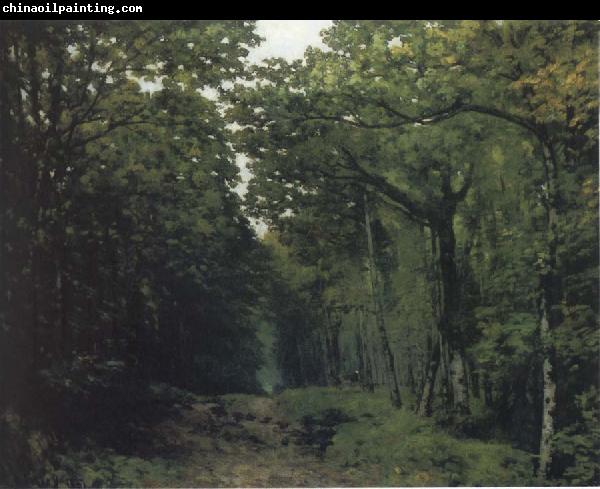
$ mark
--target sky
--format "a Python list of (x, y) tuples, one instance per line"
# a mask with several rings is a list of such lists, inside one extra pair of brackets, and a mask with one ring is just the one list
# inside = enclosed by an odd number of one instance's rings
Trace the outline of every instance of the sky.
[(290, 61), (294, 59), (301, 58), (306, 48), (310, 45), (321, 48), (326, 48), (320, 39), (320, 30), (327, 28), (332, 24), (332, 20), (257, 20), (256, 32), (262, 37), (267, 39), (257, 48), (251, 49), (248, 59), (253, 63), (259, 63), (263, 58), (274, 57), (283, 57)]

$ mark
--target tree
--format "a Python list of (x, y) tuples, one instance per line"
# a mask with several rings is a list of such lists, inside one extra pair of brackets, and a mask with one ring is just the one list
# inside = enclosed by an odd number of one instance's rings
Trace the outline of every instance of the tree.
[[(9, 23), (2, 29), (0, 52), (3, 60), (1, 114), (2, 135), (1, 156), (2, 206), (1, 225), (2, 325), (3, 365), (2, 386), (9, 394), (2, 399), (13, 404), (28, 390), (35, 394), (40, 374), (59, 377), (90, 356), (100, 361), (124, 360), (129, 372), (144, 376), (164, 376), (188, 386), (210, 390), (255, 389), (254, 369), (260, 363), (250, 321), (252, 298), (256, 296), (261, 259), (258, 244), (240, 210), (240, 199), (231, 191), (238, 177), (233, 155), (227, 144), (228, 135), (216, 103), (201, 93), (208, 86), (222, 91), (221, 83), (244, 75), (243, 58), (258, 40), (251, 22), (203, 22), (171, 22)], [(228, 379), (217, 376), (216, 358), (234, 358)], [(169, 360), (167, 372), (151, 368), (157, 355)], [(139, 83), (158, 82), (156, 93), (144, 93)], [(218, 327), (227, 332), (219, 341), (212, 332)]]
[[(266, 68), (256, 68), (257, 77), (267, 81), (253, 89), (237, 88), (235, 116), (246, 126), (249, 154), (258, 161), (256, 168), (259, 175), (273, 148), (302, 147), (302, 153), (278, 155), (279, 161), (288, 161), (341, 184), (359, 180), (373, 187), (418, 222), (429, 223), (440, 241), (439, 265), (444, 289), (439, 328), (451, 337), (457, 324), (455, 307), (459, 304), (453, 224), (457, 203), (467, 196), (471, 171), (464, 171), (458, 183), (447, 176), (441, 187), (447, 189), (435, 216), (428, 215), (416, 191), (427, 191), (429, 186), (410, 187), (406, 175), (394, 183), (390, 146), (427, 126), (438, 127), (439, 134), (451, 134), (455, 127), (470, 149), (474, 140), (501, 130), (533, 146), (533, 162), (541, 171), (541, 181), (532, 181), (545, 215), (544, 228), (530, 259), (537, 262), (538, 287), (537, 314), (542, 347), (544, 388), (540, 450), (540, 475), (548, 477), (555, 429), (557, 351), (552, 337), (563, 320), (561, 298), (565, 294), (559, 277), (569, 275), (560, 265), (559, 250), (566, 235), (562, 230), (569, 200), (576, 199), (590, 167), (596, 146), (597, 101), (594, 89), (597, 74), (593, 66), (597, 26), (590, 22), (487, 22), (339, 21), (323, 35), (330, 52), (308, 49), (303, 63), (284, 64), (283, 60), (272, 60)], [(454, 402), (460, 406), (465, 406), (465, 362), (448, 360), (455, 372)], [(429, 170), (445, 172), (442, 165), (434, 169), (426, 151), (418, 151), (418, 157)], [(459, 351), (464, 347), (464, 335), (450, 347)], [(295, 179), (301, 172), (284, 163)], [(364, 139), (387, 141), (388, 147)]]

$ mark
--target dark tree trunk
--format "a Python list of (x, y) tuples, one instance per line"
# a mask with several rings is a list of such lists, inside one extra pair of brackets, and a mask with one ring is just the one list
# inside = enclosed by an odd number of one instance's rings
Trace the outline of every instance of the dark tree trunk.
[(461, 327), (458, 323), (458, 315), (460, 304), (460, 291), (455, 256), (456, 243), (453, 226), (454, 206), (446, 203), (444, 217), (438, 221), (439, 250), (440, 254), (439, 259), (440, 267), (442, 306), (438, 328), (447, 349), (448, 355), (446, 367), (450, 382), (453, 408), (458, 412), (465, 414), (469, 412), (469, 399), (465, 365), (465, 357)]
[(432, 412), (432, 406), (434, 395), (435, 382), (438, 372), (440, 364), (440, 346), (439, 341), (435, 341), (432, 347), (430, 357), (425, 375), (422, 391), (417, 404), (416, 413), (422, 416), (431, 416)]
[(366, 333), (366, 327), (363, 307), (358, 307), (358, 330), (357, 337), (359, 366), (359, 378), (362, 388), (370, 392), (374, 392), (374, 384), (373, 379), (372, 364), (369, 351), (368, 337)]
[(301, 341), (298, 339), (296, 339), (296, 349), (298, 357), (299, 375), (298, 381), (298, 385), (307, 385), (308, 380), (305, 367), (305, 363), (303, 350), (301, 346)]
[(383, 352), (386, 362), (386, 373), (388, 386), (390, 390), (390, 395), (393, 405), (398, 408), (402, 406), (400, 391), (395, 368), (393, 352), (391, 350), (385, 325), (383, 304), (380, 295), (374, 252), (374, 247), (371, 230), (371, 224), (367, 196), (365, 192), (364, 197), (365, 227), (367, 236), (369, 267), (369, 272), (377, 326), (381, 340)]
[(485, 406), (489, 408), (493, 407), (493, 396), (492, 383), (488, 375), (484, 373), (483, 384), (484, 394), (484, 398)]
[(335, 315), (331, 308), (327, 307), (325, 312), (326, 318), (326, 352), (328, 360), (329, 372), (329, 377), (333, 385), (339, 385), (341, 381), (340, 376), (340, 363), (341, 361), (339, 347), (339, 334), (341, 326), (341, 319)]
[(539, 475), (542, 480), (547, 479), (550, 471), (554, 451), (553, 440), (555, 431), (554, 420), (556, 405), (556, 374), (555, 370), (556, 360), (555, 350), (552, 341), (552, 331), (561, 321), (561, 314), (556, 305), (560, 302), (562, 286), (557, 270), (558, 226), (559, 198), (558, 177), (558, 165), (552, 144), (548, 141), (541, 140), (542, 145), (546, 183), (545, 194), (543, 198), (543, 202), (546, 212), (547, 246), (545, 257), (540, 264), (539, 297), (538, 309), (539, 321), (539, 331), (543, 357), (542, 371), (543, 389), (542, 421), (539, 458), (540, 462)]
[(432, 413), (432, 407), (436, 381), (441, 364), (443, 360), (442, 355), (442, 349), (440, 339), (440, 334), (438, 330), (441, 306), (441, 284), (438, 267), (439, 259), (438, 254), (437, 237), (433, 228), (430, 228), (430, 259), (428, 258), (427, 245), (424, 229), (425, 228), (421, 227), (421, 233), (423, 240), (423, 265), (426, 271), (428, 281), (430, 284), (432, 315), (434, 319), (430, 330), (427, 335), (427, 352), (425, 368), (423, 374), (423, 380), (417, 401), (415, 411), (422, 416), (430, 416)]
[(470, 391), (474, 398), (479, 399), (480, 397), (480, 376), (478, 371), (477, 371), (475, 363), (471, 360), (468, 365), (469, 377), (470, 379), (471, 389)]

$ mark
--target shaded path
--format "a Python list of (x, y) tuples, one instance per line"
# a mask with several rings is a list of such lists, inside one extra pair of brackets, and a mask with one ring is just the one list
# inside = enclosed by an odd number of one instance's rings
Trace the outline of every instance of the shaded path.
[[(227, 396), (201, 400), (180, 409), (178, 417), (164, 421), (152, 428), (157, 445), (145, 448), (161, 451), (161, 456), (168, 457), (180, 467), (181, 480), (169, 481), (172, 486), (216, 487), (317, 486), (339, 486), (376, 485), (381, 476), (377, 467), (364, 468), (340, 467), (326, 462), (313, 447), (301, 446), (298, 437), (300, 426), (288, 423), (274, 399), (256, 396)], [(143, 478), (143, 484), (149, 486), (161, 485), (149, 478)]]

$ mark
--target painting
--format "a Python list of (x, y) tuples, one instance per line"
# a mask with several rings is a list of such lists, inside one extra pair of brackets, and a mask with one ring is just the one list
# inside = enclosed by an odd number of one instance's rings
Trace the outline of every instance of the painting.
[(348, 487), (599, 486), (600, 480), (598, 277), (598, 22), (579, 20), (148, 20), (144, 19), (38, 20), (0, 21), (0, 487)]

